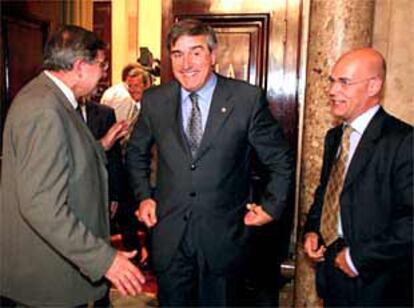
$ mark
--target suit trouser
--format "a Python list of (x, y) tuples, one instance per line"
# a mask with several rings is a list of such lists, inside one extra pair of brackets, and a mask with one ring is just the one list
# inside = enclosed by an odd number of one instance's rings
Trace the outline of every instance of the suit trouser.
[[(350, 278), (334, 265), (335, 258), (337, 254), (347, 244), (341, 239), (339, 239), (328, 247), (325, 256), (325, 262), (318, 263), (316, 274), (316, 285), (319, 296), (323, 298), (326, 307), (338, 306), (345, 307), (357, 306), (358, 307), (365, 307), (369, 306), (378, 307), (384, 307), (388, 306), (395, 307), (412, 307), (413, 302), (412, 287), (413, 283), (412, 274), (412, 261), (409, 266), (404, 262), (394, 262), (392, 268), (385, 268), (375, 273), (375, 278), (368, 280), (364, 280), (359, 276), (355, 278)], [(388, 277), (392, 274), (392, 278)]]
[(358, 281), (357, 283), (358, 278), (351, 278), (334, 265), (335, 259), (339, 251), (340, 251), (345, 247), (345, 243), (343, 239), (338, 239), (328, 247), (325, 256), (325, 260), (317, 265), (316, 280), (318, 295), (324, 299), (324, 304), (326, 307), (339, 306), (344, 307), (353, 306), (356, 304)]
[(242, 286), (238, 277), (231, 276), (231, 277), (214, 273), (209, 270), (206, 260), (200, 251), (200, 249), (196, 249), (196, 243), (193, 242), (194, 234), (190, 223), (189, 222), (176, 254), (167, 270), (157, 273), (159, 290), (158, 297), (160, 306), (240, 306), (239, 300), (242, 298)]

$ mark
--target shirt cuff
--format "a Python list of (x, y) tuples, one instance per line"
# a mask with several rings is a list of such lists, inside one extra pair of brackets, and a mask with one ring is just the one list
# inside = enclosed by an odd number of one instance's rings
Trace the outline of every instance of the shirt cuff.
[(350, 248), (347, 248), (345, 253), (345, 257), (346, 261), (347, 264), (354, 273), (354, 274), (359, 275), (359, 273), (354, 264), (351, 258), (350, 253)]

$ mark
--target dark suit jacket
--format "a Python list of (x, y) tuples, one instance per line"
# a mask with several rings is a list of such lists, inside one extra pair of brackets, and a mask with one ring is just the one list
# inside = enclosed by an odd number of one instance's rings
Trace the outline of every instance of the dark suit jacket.
[(30, 306), (73, 306), (83, 304), (103, 297), (107, 289), (103, 276), (113, 261), (116, 252), (109, 244), (109, 233), (107, 173), (105, 166), (106, 157), (103, 150), (62, 92), (43, 72), (22, 89), (11, 104), (4, 130), (1, 184), (0, 227), (0, 294)]
[[(89, 100), (86, 104), (87, 125), (96, 139), (99, 140), (105, 135), (112, 125), (116, 123), (116, 119), (114, 109), (108, 106), (97, 103)], [(123, 174), (123, 166), (121, 148), (119, 141), (117, 141), (110, 150), (106, 151), (108, 176), (109, 178), (109, 201), (121, 201), (124, 177)]]
[(256, 152), (259, 159), (266, 168), (269, 180), (261, 203), (269, 214), (278, 219), (284, 209), (293, 177), (293, 157), (279, 125), (272, 117), (261, 90), (246, 83), (218, 76), (218, 81), (213, 96), (204, 135), (196, 158), (192, 159), (182, 127), (180, 104), (180, 86), (176, 81), (145, 91), (142, 103), (142, 110), (126, 151), (126, 163), (136, 198), (142, 200), (152, 196), (148, 180), (150, 161), (150, 149), (152, 144), (156, 143), (158, 154), (157, 183), (154, 198), (157, 203), (158, 222), (153, 230), (153, 261), (156, 270), (163, 270), (168, 266), (177, 248), (188, 221), (192, 223), (197, 246), (203, 253), (211, 270), (219, 272), (227, 271), (239, 262), (242, 257), (249, 231), (243, 224), (243, 217), (246, 212), (245, 206), (249, 199), (250, 162), (252, 151)]
[[(352, 260), (360, 274), (364, 288), (361, 287), (361, 303), (365, 302), (363, 297), (376, 297), (377, 303), (390, 304), (398, 297), (404, 303), (404, 297), (412, 293), (413, 231), (413, 128), (388, 114), (381, 108), (372, 119), (362, 137), (353, 157), (346, 176), (343, 190), (340, 197), (341, 217), (345, 241), (349, 245)], [(304, 234), (310, 231), (319, 232), (319, 228), (324, 196), (330, 171), (340, 142), (342, 131), (340, 126), (330, 130), (327, 134), (325, 141), (325, 150), (321, 175), (320, 184), (316, 191), (314, 202), (310, 210), (304, 230)]]

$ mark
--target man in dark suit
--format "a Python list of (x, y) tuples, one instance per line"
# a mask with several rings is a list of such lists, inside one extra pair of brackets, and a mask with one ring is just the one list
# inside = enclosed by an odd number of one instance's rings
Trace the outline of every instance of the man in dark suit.
[(140, 271), (128, 260), (135, 254), (116, 251), (109, 243), (109, 232), (107, 174), (105, 166), (106, 159), (103, 148), (99, 145), (77, 113), (77, 99), (92, 92), (107, 66), (105, 59), (105, 44), (93, 33), (77, 26), (65, 26), (52, 36), (45, 49), (44, 62), (45, 71), (30, 82), (19, 92), (11, 105), (4, 128), (2, 171), (1, 175), (0, 250), (1, 254), (0, 271), (0, 295), (11, 299), (21, 306), (84, 306), (103, 297), (107, 290), (106, 277), (124, 294), (135, 294), (140, 291), (144, 279)]
[(108, 181), (110, 208), (110, 214), (112, 218), (114, 216), (122, 197), (123, 183), (124, 175), (122, 154), (119, 139), (123, 138), (128, 133), (128, 123), (125, 121), (121, 121), (117, 122), (113, 108), (91, 101), (87, 101), (82, 107), (82, 115), (92, 133), (96, 139), (100, 141), (101, 145), (104, 147), (107, 159)]
[[(240, 291), (239, 279), (242, 274), (251, 226), (260, 226), (280, 217), (286, 204), (293, 177), (293, 157), (279, 125), (272, 117), (261, 89), (243, 82), (222, 77), (213, 72), (217, 49), (217, 38), (212, 28), (196, 20), (184, 20), (175, 24), (170, 30), (167, 41), (173, 72), (177, 80), (162, 86), (148, 89), (144, 94), (141, 113), (126, 150), (126, 163), (136, 198), (139, 202), (138, 219), (152, 229), (152, 248), (153, 264), (159, 283), (159, 301), (162, 306), (210, 305), (239, 305)], [(253, 151), (264, 166), (268, 180), (260, 205), (249, 203), (250, 165)], [(149, 176), (151, 149), (152, 144), (156, 145), (158, 157), (157, 182), (154, 194), (150, 189)]]
[[(317, 264), (316, 281), (318, 294), (323, 298), (326, 306), (412, 306), (413, 244), (413, 128), (386, 113), (379, 104), (386, 73), (385, 61), (380, 53), (370, 47), (351, 51), (342, 56), (334, 66), (330, 78), (329, 96), (332, 115), (340, 119), (344, 123), (328, 131), (325, 141), (325, 148), (320, 183), (304, 229), (304, 252)], [(344, 173), (338, 174), (342, 153), (348, 153), (344, 163)], [(339, 179), (343, 182), (336, 191), (333, 185)]]
[(138, 251), (133, 260), (138, 265), (141, 260), (141, 245), (137, 234), (139, 226), (139, 222), (134, 217), (135, 206), (132, 208), (132, 202), (124, 168), (121, 146), (120, 141), (129, 134), (129, 122), (125, 120), (116, 121), (115, 111), (111, 107), (91, 101), (87, 101), (82, 107), (82, 115), (92, 133), (96, 139), (100, 141), (106, 152), (107, 161), (108, 179), (110, 207), (111, 224), (111, 228), (115, 229), (117, 220), (122, 237), (123, 248), (127, 251)]

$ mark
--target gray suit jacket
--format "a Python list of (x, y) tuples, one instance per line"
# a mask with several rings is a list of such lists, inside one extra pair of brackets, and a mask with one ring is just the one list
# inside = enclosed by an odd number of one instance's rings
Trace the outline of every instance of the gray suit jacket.
[[(141, 113), (127, 148), (126, 164), (137, 200), (153, 197), (157, 202), (157, 212), (158, 222), (153, 231), (153, 259), (155, 269), (161, 271), (167, 267), (174, 255), (187, 224), (192, 223), (196, 245), (206, 258), (212, 271), (219, 272), (226, 272), (232, 269), (240, 269), (240, 263), (246, 255), (247, 241), (250, 229), (244, 226), (243, 217), (246, 212), (246, 203), (250, 201), (250, 164), (254, 151), (267, 172), (267, 184), (262, 202), (266, 211), (275, 218), (279, 218), (286, 204), (293, 179), (293, 157), (279, 124), (272, 118), (262, 91), (258, 88), (243, 82), (218, 76), (217, 85), (214, 92), (205, 130), (197, 156), (192, 159), (182, 127), (180, 104), (180, 86), (175, 82), (147, 90), (144, 94)], [(149, 173), (150, 149), (153, 144), (157, 145), (158, 161), (156, 193), (152, 196), (148, 179)]]
[(112, 262), (116, 251), (109, 245), (108, 198), (107, 177), (104, 152), (62, 92), (43, 72), (22, 89), (13, 102), (9, 111), (4, 130), (2, 172), (1, 176), (0, 249), (1, 254), (0, 271), (0, 286), (1, 294), (27, 305), (50, 305), (55, 306), (84, 304), (90, 300), (101, 298), (106, 291), (107, 287), (103, 276)]

